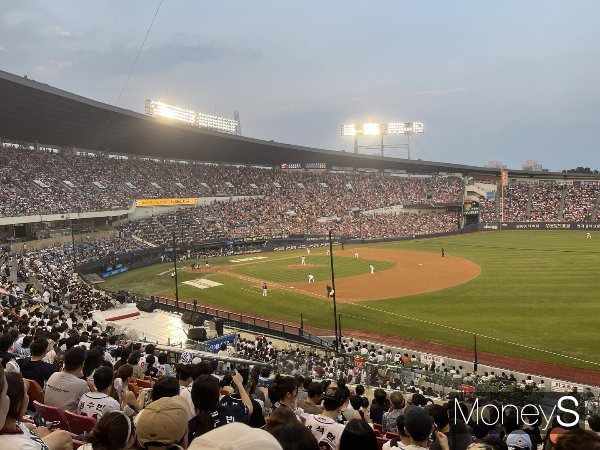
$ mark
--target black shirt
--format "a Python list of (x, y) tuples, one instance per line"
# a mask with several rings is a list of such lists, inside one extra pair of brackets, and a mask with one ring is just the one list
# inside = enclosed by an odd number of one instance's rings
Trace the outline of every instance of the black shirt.
[(17, 362), (20, 367), (23, 378), (35, 380), (42, 388), (44, 387), (46, 380), (48, 380), (53, 373), (57, 371), (56, 367), (53, 365), (41, 360), (33, 361), (29, 358), (18, 359)]

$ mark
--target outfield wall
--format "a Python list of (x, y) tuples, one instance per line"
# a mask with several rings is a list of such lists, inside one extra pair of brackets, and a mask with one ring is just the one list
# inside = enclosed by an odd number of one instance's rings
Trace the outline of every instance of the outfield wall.
[(517, 230), (574, 230), (585, 231), (600, 230), (600, 222), (489, 222), (477, 224), (479, 231)]

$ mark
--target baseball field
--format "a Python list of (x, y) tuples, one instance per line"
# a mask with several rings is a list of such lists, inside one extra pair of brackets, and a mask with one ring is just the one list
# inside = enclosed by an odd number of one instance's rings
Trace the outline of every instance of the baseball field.
[[(384, 342), (426, 347), (439, 352), (452, 347), (470, 356), (475, 333), (479, 352), (582, 369), (600, 370), (600, 234), (587, 239), (584, 231), (501, 231), (412, 241), (334, 248), (335, 288), (343, 330), (354, 330), (356, 335)], [(309, 254), (304, 250), (244, 255), (211, 259), (209, 268), (191, 271), (192, 260), (178, 265), (179, 299), (197, 299), (199, 303), (295, 323), (299, 323), (302, 312), (305, 325), (333, 334), (332, 302), (326, 296), (326, 285), (331, 283), (329, 260), (325, 248), (313, 248)], [(123, 289), (146, 295), (162, 295), (174, 298), (174, 284), (171, 275), (172, 264), (165, 263), (127, 272), (108, 279), (103, 286), (112, 289)], [(262, 284), (268, 284), (268, 297), (262, 297)], [(308, 283), (309, 273), (314, 276), (314, 283)], [(305, 256), (305, 265), (301, 265), (301, 256)]]

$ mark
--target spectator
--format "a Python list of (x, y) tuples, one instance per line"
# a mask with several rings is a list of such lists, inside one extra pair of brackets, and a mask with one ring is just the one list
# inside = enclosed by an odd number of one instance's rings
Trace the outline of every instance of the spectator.
[(164, 377), (159, 379), (155, 382), (151, 392), (151, 398), (153, 402), (161, 398), (166, 397), (174, 397), (180, 393), (180, 387), (178, 382), (176, 378), (170, 376), (168, 377)]
[(348, 422), (340, 438), (338, 450), (377, 450), (378, 447), (376, 437), (373, 429), (366, 421), (359, 419), (353, 419)]
[(311, 382), (307, 387), (307, 399), (303, 402), (298, 405), (301, 407), (305, 413), (310, 414), (321, 414), (323, 410), (321, 403), (323, 395), (323, 388), (321, 383)]
[(400, 415), (397, 419), (397, 426), (398, 432), (400, 439), (396, 438), (392, 438), (387, 442), (383, 444), (382, 450), (386, 450), (403, 449), (407, 448), (411, 442), (410, 436), (406, 432), (404, 425), (404, 415)]
[(344, 426), (338, 423), (337, 419), (341, 412), (345, 399), (344, 393), (338, 387), (330, 386), (323, 396), (323, 404), (324, 410), (322, 414), (314, 415), (309, 415), (305, 423), (306, 427), (311, 431), (319, 443), (321, 450), (335, 450), (340, 441)]
[(263, 430), (251, 428), (244, 424), (240, 423), (232, 423), (210, 431), (193, 440), (187, 450), (214, 450), (220, 448), (225, 448), (239, 450), (283, 450), (276, 438), (269, 433)]
[[(249, 417), (249, 411), (246, 405), (219, 405), (219, 383), (218, 379), (211, 375), (200, 375), (194, 382), (192, 388), (192, 398), (196, 414), (189, 422), (189, 441), (213, 429), (224, 425), (232, 421), (237, 422), (247, 422)], [(241, 384), (241, 377), (237, 372), (234, 378), (234, 382)], [(240, 392), (244, 386), (240, 386)]]
[(135, 427), (130, 418), (125, 414), (119, 411), (113, 411), (103, 414), (92, 431), (87, 438), (88, 443), (78, 448), (81, 450), (102, 450), (125, 449), (130, 448), (134, 445), (136, 437), (136, 432)]
[(370, 412), (370, 417), (373, 422), (382, 425), (382, 422), (384, 413), (390, 406), (386, 391), (379, 388), (374, 390), (374, 398), (371, 403)]
[(79, 414), (88, 416), (98, 420), (104, 415), (112, 411), (120, 411), (120, 407), (119, 402), (110, 396), (109, 392), (113, 382), (113, 370), (109, 367), (100, 367), (94, 372), (93, 381), (97, 392), (87, 392), (82, 395), (79, 402), (78, 409)]
[(41, 388), (44, 388), (46, 381), (56, 372), (56, 368), (53, 364), (48, 363), (43, 360), (49, 349), (49, 341), (45, 338), (36, 338), (30, 346), (31, 355), (30, 357), (17, 360), (22, 374), (24, 378), (31, 379), (37, 382)]
[[(472, 442), (471, 436), (465, 424), (460, 420), (453, 420), (451, 424), (446, 407), (439, 405), (431, 405), (426, 408), (431, 416), (432, 420), (436, 427), (437, 431), (445, 434), (448, 442), (448, 446), (454, 450), (466, 450), (467, 448)], [(437, 450), (441, 449), (441, 442), (437, 439), (429, 446), (430, 450)]]
[(593, 414), (588, 417), (588, 423), (589, 427), (592, 431), (598, 433), (600, 436), (600, 415), (598, 414)]
[(390, 411), (384, 413), (382, 420), (382, 432), (386, 433), (390, 431), (396, 433), (398, 432), (397, 427), (397, 417), (403, 414), (405, 405), (405, 400), (402, 394), (397, 391), (393, 391), (390, 395), (389, 399), (391, 404)]
[(567, 432), (558, 438), (555, 446), (555, 450), (600, 450), (600, 436), (591, 431), (577, 430), (572, 430)]
[(284, 425), (278, 426), (269, 431), (277, 440), (280, 444), (283, 450), (320, 450), (319, 445), (314, 435), (304, 426), (299, 423), (294, 417), (294, 422)]
[[(424, 409), (417, 406), (409, 406), (406, 410), (404, 416), (404, 425), (406, 432), (410, 437), (411, 442), (407, 449), (413, 450), (417, 450), (421, 448), (428, 448), (428, 440), (433, 428), (433, 424), (430, 414)], [(448, 442), (446, 437), (443, 433), (436, 431), (435, 434), (436, 440), (442, 450), (449, 450)]]
[(148, 450), (155, 449), (162, 449), (166, 450), (180, 444), (185, 448), (187, 441), (188, 420), (189, 414), (188, 405), (187, 401), (180, 396), (177, 395), (173, 397), (164, 397), (151, 403), (145, 408), (136, 425), (136, 430), (137, 442), (140, 447)]
[(65, 355), (63, 371), (56, 372), (50, 377), (46, 383), (44, 403), (65, 411), (77, 412), (79, 401), (83, 394), (89, 391), (86, 381), (82, 380), (83, 372), (83, 367), (86, 355), (85, 350), (80, 347), (72, 347)]
[[(60, 430), (50, 433), (45, 427), (35, 428), (32, 432), (20, 422), (25, 414), (29, 400), (27, 393), (27, 388), (21, 375), (17, 373), (6, 373), (7, 396), (10, 404), (4, 424), (0, 432), (0, 448), (6, 449), (10, 448), (22, 450), (39, 450), (70, 449), (72, 440), (69, 432)], [(0, 409), (4, 406), (0, 404)]]

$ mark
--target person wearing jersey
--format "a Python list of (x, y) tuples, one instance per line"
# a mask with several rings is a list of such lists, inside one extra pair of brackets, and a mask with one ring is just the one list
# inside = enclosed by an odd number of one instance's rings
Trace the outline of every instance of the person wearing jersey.
[(113, 381), (113, 370), (105, 365), (95, 370), (93, 377), (94, 385), (96, 388), (96, 392), (87, 392), (81, 396), (78, 406), (78, 414), (88, 416), (98, 420), (105, 414), (111, 411), (120, 411), (120, 403), (109, 395), (109, 391)]
[(323, 413), (309, 415), (306, 420), (305, 425), (315, 437), (319, 444), (319, 448), (323, 450), (335, 450), (339, 444), (341, 436), (344, 430), (344, 425), (338, 423), (336, 419), (340, 415), (342, 407), (345, 401), (345, 396), (341, 389), (335, 386), (330, 386), (323, 396)]
[(247, 423), (253, 411), (251, 401), (242, 384), (242, 377), (236, 370), (233, 376), (233, 381), (240, 395), (242, 402), (241, 404), (230, 404), (224, 405), (219, 403), (219, 380), (215, 377), (209, 374), (201, 375), (197, 377), (192, 386), (192, 390), (191, 394), (196, 414), (188, 423), (188, 442), (190, 442), (195, 438), (213, 429), (234, 422), (242, 422)]

